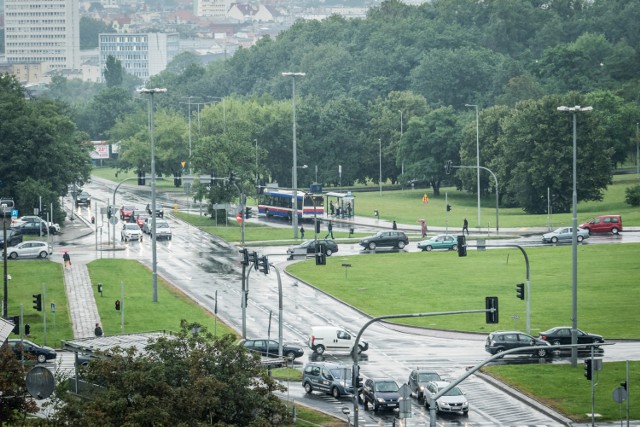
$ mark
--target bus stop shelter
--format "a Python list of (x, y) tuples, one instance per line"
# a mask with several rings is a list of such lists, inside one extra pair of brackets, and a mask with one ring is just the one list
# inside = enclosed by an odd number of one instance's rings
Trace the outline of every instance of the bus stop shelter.
[[(333, 216), (337, 218), (349, 218), (355, 216), (356, 212), (355, 205), (355, 199), (350, 191), (346, 193), (336, 192), (327, 192), (325, 195), (327, 200), (325, 206), (325, 211), (329, 216)], [(331, 209), (331, 205), (333, 205), (333, 209)]]

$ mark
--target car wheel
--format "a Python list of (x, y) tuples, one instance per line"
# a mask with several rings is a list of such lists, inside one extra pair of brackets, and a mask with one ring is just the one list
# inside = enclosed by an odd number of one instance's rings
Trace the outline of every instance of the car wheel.
[(310, 394), (313, 390), (311, 384), (308, 382), (307, 381), (304, 385), (305, 392), (308, 394)]
[(375, 250), (376, 248), (376, 244), (374, 242), (370, 242), (368, 245), (368, 248), (371, 250)]
[(458, 248), (456, 244), (454, 244), (451, 248), (452, 251), (457, 251)]
[(405, 243), (404, 241), (400, 241), (397, 243), (397, 247), (400, 249), (403, 249), (405, 247)]
[(550, 243), (556, 243), (558, 242), (558, 238), (555, 236), (553, 236), (550, 241), (552, 242)]
[(295, 352), (291, 351), (290, 351), (285, 354), (287, 355), (285, 355), (288, 360), (292, 362), (295, 360), (296, 356), (295, 357)]
[(503, 352), (504, 350), (504, 348), (498, 348), (495, 353), (495, 354), (499, 354)]
[(615, 228), (611, 228), (613, 229), (611, 230), (614, 235), (617, 235), (619, 232), (618, 228), (614, 227)]
[(577, 241), (580, 242), (582, 242), (584, 239), (584, 237), (580, 235), (577, 236)]
[(41, 251), (39, 255), (40, 256), (38, 257), (43, 259), (47, 257), (48, 253), (45, 251)]
[(38, 354), (37, 357), (37, 361), (40, 363), (44, 363), (46, 362), (46, 358), (44, 354)]
[(315, 348), (315, 352), (320, 355), (322, 355), (323, 354), (325, 350), (324, 346), (320, 345), (319, 345)]
[(18, 258), (18, 254), (15, 252), (13, 252), (9, 254), (9, 258), (14, 260)]
[(425, 247), (424, 250), (428, 251), (432, 251), (432, 249), (433, 249), (431, 245), (429, 245)]
[(535, 353), (538, 357), (545, 357), (547, 354), (547, 350), (543, 348), (539, 348), (541, 349), (537, 349)]
[(335, 398), (338, 399), (340, 396), (340, 392), (338, 388), (337, 387), (333, 387), (331, 391), (331, 395)]
[(326, 255), (327, 256), (331, 256), (333, 252), (332, 251), (331, 249), (327, 248), (326, 249), (325, 253)]

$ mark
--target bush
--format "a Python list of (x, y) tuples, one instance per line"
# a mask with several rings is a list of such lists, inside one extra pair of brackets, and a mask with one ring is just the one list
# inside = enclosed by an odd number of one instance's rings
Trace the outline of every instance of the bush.
[(640, 185), (637, 185), (633, 187), (628, 187), (625, 191), (625, 202), (631, 206), (640, 206)]

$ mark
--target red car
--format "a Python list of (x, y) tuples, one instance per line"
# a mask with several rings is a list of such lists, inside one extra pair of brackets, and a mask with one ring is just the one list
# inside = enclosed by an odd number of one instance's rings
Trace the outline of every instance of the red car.
[(125, 221), (128, 220), (136, 209), (135, 206), (127, 205), (123, 205), (120, 209), (120, 216), (121, 220)]
[(146, 219), (150, 217), (150, 215), (143, 211), (134, 211), (133, 216), (133, 217), (140, 228), (142, 229), (145, 223)]
[(620, 215), (602, 215), (598, 216), (579, 226), (580, 228), (588, 230), (590, 234), (593, 233), (610, 233), (617, 234), (623, 230), (622, 223), (622, 219)]

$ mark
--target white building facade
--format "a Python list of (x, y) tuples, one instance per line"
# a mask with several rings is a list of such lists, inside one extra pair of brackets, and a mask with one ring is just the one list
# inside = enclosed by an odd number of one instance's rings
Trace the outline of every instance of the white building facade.
[(4, 0), (5, 24), (5, 60), (11, 64), (40, 64), (40, 73), (49, 74), (53, 71), (61, 71), (80, 70), (80, 38), (79, 31), (80, 23), (79, 4), (78, 0)]
[(121, 62), (124, 71), (141, 79), (146, 82), (151, 77), (163, 71), (171, 60), (179, 54), (179, 33), (135, 33), (123, 34), (109, 33), (99, 35), (99, 66), (102, 71), (105, 67), (108, 57), (112, 56)]

